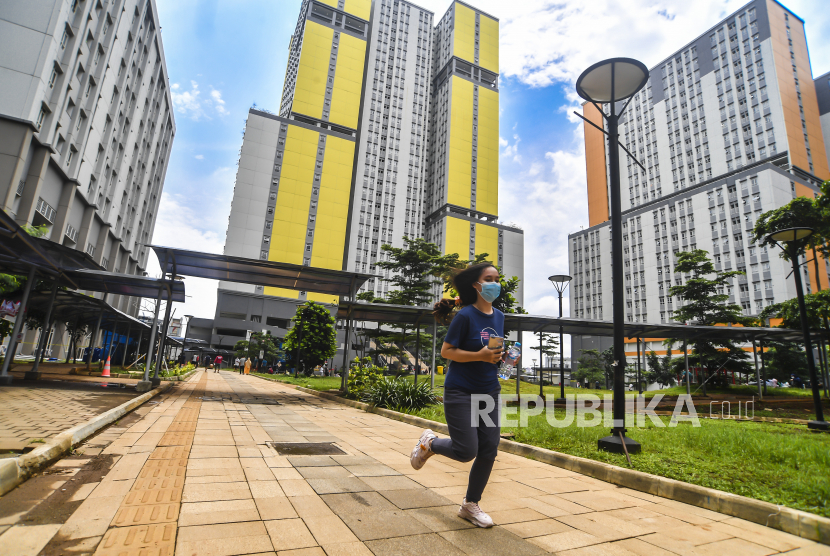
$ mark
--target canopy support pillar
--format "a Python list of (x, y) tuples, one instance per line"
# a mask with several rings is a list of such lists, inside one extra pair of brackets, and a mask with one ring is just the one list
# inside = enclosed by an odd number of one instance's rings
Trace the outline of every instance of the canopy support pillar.
[(17, 338), (21, 331), (25, 318), (29, 297), (33, 286), (35, 275), (35, 267), (32, 266), (29, 273), (17, 314), (4, 359), (2, 369), (0, 372), (0, 385), (11, 385), (13, 378), (8, 372), (17, 348)]
[(52, 323), (52, 313), (58, 289), (58, 282), (57, 279), (53, 282), (48, 305), (42, 324), (41, 334), (39, 340), (32, 368), (24, 374), (24, 380), (39, 380), (42, 373), (38, 371), (39, 366), (43, 352), (45, 349)]

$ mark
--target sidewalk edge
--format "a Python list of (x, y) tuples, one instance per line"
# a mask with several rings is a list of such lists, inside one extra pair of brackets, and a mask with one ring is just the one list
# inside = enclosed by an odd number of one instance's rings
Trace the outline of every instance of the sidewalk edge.
[[(668, 499), (678, 501), (783, 531), (810, 540), (830, 546), (830, 519), (799, 510), (684, 482), (550, 450), (509, 440), (501, 439), (499, 450), (528, 458), (583, 474), (603, 481)], [(281, 382), (279, 383), (325, 399), (417, 426), (448, 434), (448, 429), (445, 424), (347, 399), (331, 394)]]
[(71, 428), (57, 435), (41, 446), (30, 452), (17, 457), (0, 460), (0, 496), (4, 495), (29, 478), (32, 474), (55, 461), (68, 452), (75, 445), (116, 420), (172, 387), (172, 381), (152, 390), (94, 417), (86, 422)]

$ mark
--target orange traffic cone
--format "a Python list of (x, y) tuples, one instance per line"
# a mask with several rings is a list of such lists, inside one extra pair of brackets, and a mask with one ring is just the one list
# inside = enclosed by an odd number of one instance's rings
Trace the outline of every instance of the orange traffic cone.
[(101, 376), (104, 377), (110, 377), (110, 358), (109, 355), (104, 366), (103, 371)]

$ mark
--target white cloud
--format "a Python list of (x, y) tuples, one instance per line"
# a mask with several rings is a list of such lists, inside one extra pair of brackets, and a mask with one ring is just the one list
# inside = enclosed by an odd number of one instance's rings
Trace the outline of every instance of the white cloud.
[(222, 93), (211, 86), (208, 98), (202, 98), (198, 82), (190, 80), (191, 90), (185, 91), (178, 83), (174, 83), (171, 87), (171, 94), (175, 111), (195, 121), (206, 119), (210, 119), (214, 113), (220, 116), (227, 116), (229, 113), (225, 106), (225, 102), (222, 98)]
[[(229, 198), (223, 199), (195, 199), (187, 195), (175, 194), (163, 190), (157, 221), (152, 240), (153, 244), (170, 247), (175, 247), (211, 253), (223, 253), (235, 172), (235, 168), (224, 167), (216, 169), (206, 181), (217, 189), (226, 193)], [(185, 303), (175, 303), (173, 307), (177, 316), (188, 314), (203, 318), (213, 318), (215, 314), (217, 281), (189, 277), (185, 279), (186, 297)], [(160, 263), (152, 253), (148, 258), (148, 274), (159, 278), (161, 274)]]
[[(576, 2), (552, 2), (548, 0), (525, 0), (507, 3), (502, 0), (476, 0), (476, 7), (500, 19), (500, 70), (502, 77), (513, 77), (529, 85), (542, 87), (557, 83), (573, 84), (583, 70), (601, 59), (623, 56), (639, 59), (650, 67), (695, 38), (720, 19), (745, 4), (745, 0), (697, 0), (693, 2), (662, 0), (599, 0)], [(435, 11), (435, 21), (439, 20), (448, 8), (448, 0), (421, 0), (420, 5)], [(812, 45), (811, 52), (816, 50), (816, 45)]]
[[(558, 315), (558, 297), (547, 279), (549, 275), (568, 273), (567, 235), (579, 230), (580, 226), (587, 226), (587, 212), (586, 171), (584, 155), (581, 150), (546, 152), (543, 160), (533, 160), (528, 170), (508, 179), (500, 178), (500, 214), (503, 220), (520, 222), (524, 232), (525, 267), (524, 272), (524, 307), (532, 314)], [(564, 315), (569, 315), (569, 289), (563, 302)], [(569, 353), (569, 344), (566, 340), (566, 354)], [(525, 341), (531, 341), (528, 334)]]
[(521, 138), (516, 134), (513, 135), (514, 142), (511, 146), (508, 141), (500, 138), (500, 145), (505, 147), (502, 153), (503, 156), (510, 158), (517, 162), (521, 162), (521, 156), (517, 154), (518, 145), (521, 140)]
[(200, 154), (196, 155), (193, 157), (198, 160), (202, 160), (204, 159), (204, 155)]
[(213, 89), (211, 92), (211, 98), (213, 102), (216, 112), (222, 115), (226, 115), (229, 113), (225, 107), (225, 101), (221, 97), (221, 92), (217, 90)]

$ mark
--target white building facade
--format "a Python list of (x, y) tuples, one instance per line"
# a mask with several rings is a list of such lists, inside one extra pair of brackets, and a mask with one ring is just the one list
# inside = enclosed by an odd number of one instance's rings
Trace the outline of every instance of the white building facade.
[[(171, 98), (155, 0), (52, 0), (45, 2), (5, 2), (0, 9), (0, 144), (0, 203), (22, 225), (45, 226), (47, 239), (86, 252), (109, 271), (141, 275), (147, 266), (147, 247), (151, 242), (175, 128)], [(107, 299), (112, 305), (135, 316), (139, 299), (118, 297)]]
[[(629, 322), (670, 322), (678, 301), (667, 294), (670, 287), (685, 280), (673, 272), (677, 252), (696, 248), (708, 251), (719, 270), (745, 270), (746, 276), (736, 278), (725, 293), (749, 315), (756, 315), (767, 305), (796, 296), (789, 263), (780, 259), (778, 251), (756, 247), (749, 241), (750, 233), (761, 213), (783, 206), (796, 196), (814, 196), (822, 179), (830, 176), (801, 20), (775, 1), (757, 0), (750, 3), (650, 70), (648, 85), (634, 97), (621, 121), (620, 139), (645, 167), (644, 171), (620, 148), (623, 200), (623, 235), (626, 317)], [(611, 320), (611, 242), (608, 215), (608, 144), (598, 131), (586, 126), (590, 228), (569, 236), (569, 262), (572, 276), (572, 310), (575, 317)], [(816, 267), (804, 268), (806, 283), (828, 285), (828, 268), (823, 258)], [(584, 105), (586, 117), (597, 122), (601, 119), (593, 105)]]

